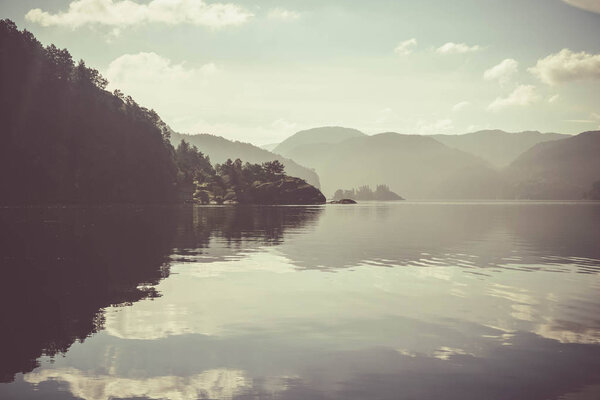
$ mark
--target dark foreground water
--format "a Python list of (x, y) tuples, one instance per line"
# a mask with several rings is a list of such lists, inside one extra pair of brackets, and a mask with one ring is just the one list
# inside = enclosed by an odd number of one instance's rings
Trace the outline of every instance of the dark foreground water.
[(600, 399), (600, 203), (374, 203), (309, 207), (119, 207), (0, 209), (0, 399), (7, 399), (298, 399), (430, 399), (567, 400)]

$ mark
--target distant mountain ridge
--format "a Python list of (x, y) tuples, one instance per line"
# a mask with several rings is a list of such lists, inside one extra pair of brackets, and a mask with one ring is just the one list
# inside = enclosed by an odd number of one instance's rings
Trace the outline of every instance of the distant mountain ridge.
[(458, 135), (431, 135), (433, 138), (446, 145), (478, 156), (498, 168), (506, 167), (518, 157), (536, 144), (544, 142), (566, 138), (571, 135), (552, 133), (543, 133), (536, 131), (526, 131), (515, 133), (506, 132), (501, 130), (484, 130), (480, 131)]
[(280, 143), (269, 143), (271, 144), (266, 144), (259, 146), (257, 146), (265, 150), (269, 151), (273, 151)]
[(541, 143), (536, 145), (518, 157), (505, 171), (506, 178), (511, 184), (508, 195), (513, 198), (536, 199), (583, 199), (592, 188), (595, 182), (600, 181), (600, 131), (588, 131), (568, 138)]
[(574, 136), (555, 133), (542, 133), (535, 131), (512, 133), (499, 130), (478, 131), (462, 135), (405, 135), (389, 132), (369, 136), (357, 130), (335, 127), (324, 127), (299, 132), (281, 143), (276, 149), (279, 153), (315, 170), (319, 174), (323, 192), (330, 197), (338, 187), (358, 187), (387, 181), (392, 189), (411, 199), (581, 199), (591, 194), (594, 183), (600, 181), (600, 137), (597, 131), (587, 132)]
[(428, 136), (404, 135), (393, 132), (388, 132), (370, 136), (357, 135), (337, 143), (324, 143), (302, 144), (289, 151), (286, 155), (305, 165), (315, 168), (321, 179), (322, 191), (327, 195), (331, 196), (335, 190), (341, 187), (358, 187), (364, 185), (375, 185), (379, 182), (387, 182), (391, 189), (410, 199), (425, 199), (496, 198), (501, 190), (501, 176), (478, 157), (447, 146)]
[(233, 160), (240, 158), (243, 162), (260, 163), (277, 160), (284, 164), (286, 172), (289, 175), (303, 179), (308, 183), (318, 188), (320, 187), (320, 179), (316, 172), (310, 169), (305, 167), (290, 159), (258, 147), (251, 144), (237, 141), (232, 141), (222, 137), (208, 134), (183, 134), (172, 131), (170, 141), (175, 146), (183, 140), (198, 147), (201, 152), (209, 156), (212, 163), (222, 163), (229, 159)]
[(273, 152), (286, 156), (297, 147), (305, 145), (324, 144), (332, 144), (339, 143), (350, 138), (367, 136), (364, 133), (356, 129), (332, 126), (325, 127), (321, 127), (300, 131), (296, 133), (277, 145), (273, 150)]

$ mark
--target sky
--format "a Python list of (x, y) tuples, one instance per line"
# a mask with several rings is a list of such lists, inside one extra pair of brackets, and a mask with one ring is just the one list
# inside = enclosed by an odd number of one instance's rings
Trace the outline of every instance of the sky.
[(109, 90), (119, 89), (142, 105), (156, 110), (174, 130), (184, 133), (208, 133), (260, 145), (279, 142), (299, 130), (332, 125), (356, 128), (370, 134), (392, 131), (407, 134), (458, 134), (484, 129), (515, 131), (533, 130), (574, 134), (600, 127), (600, 0), (337, 0), (0, 0), (0, 18), (10, 18), (21, 28), (29, 30), (45, 45), (53, 43), (100, 71), (109, 81)]

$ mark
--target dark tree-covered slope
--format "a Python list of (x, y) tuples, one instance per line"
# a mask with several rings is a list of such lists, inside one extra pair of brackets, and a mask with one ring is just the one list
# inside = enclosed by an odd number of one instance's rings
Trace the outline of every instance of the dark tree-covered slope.
[(83, 61), (75, 64), (67, 50), (59, 49), (52, 45), (44, 48), (30, 32), (18, 30), (13, 21), (1, 20), (0, 25), (0, 155), (0, 203), (54, 203), (161, 202), (173, 199), (176, 169), (170, 144), (157, 114), (138, 105), (129, 97), (125, 97), (118, 91), (113, 94), (104, 90), (107, 83), (97, 71), (87, 67)]

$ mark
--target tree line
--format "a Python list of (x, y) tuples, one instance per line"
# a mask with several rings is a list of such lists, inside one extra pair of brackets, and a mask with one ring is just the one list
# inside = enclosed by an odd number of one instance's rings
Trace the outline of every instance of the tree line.
[(284, 164), (276, 160), (259, 164), (243, 163), (239, 158), (234, 161), (230, 159), (221, 164), (217, 164), (213, 167), (208, 156), (204, 155), (198, 148), (182, 140), (175, 150), (175, 157), (178, 169), (178, 185), (185, 200), (206, 204), (210, 202), (222, 203), (227, 201), (238, 202), (250, 202), (250, 189), (264, 183), (279, 181), (286, 176)]
[(376, 189), (374, 192), (369, 185), (360, 186), (357, 190), (353, 188), (349, 190), (338, 189), (334, 194), (333, 200), (338, 201), (344, 199), (350, 199), (360, 201), (386, 201), (403, 200), (403, 198), (394, 192), (390, 190), (389, 186), (384, 184), (376, 185)]
[(157, 202), (173, 200), (177, 172), (166, 128), (155, 111), (139, 106), (130, 96), (124, 96), (119, 90), (112, 93), (106, 91), (107, 82), (96, 69), (87, 67), (83, 59), (76, 64), (68, 51), (51, 45), (44, 48), (29, 31), (19, 31), (11, 20), (0, 20), (0, 119), (1, 123), (0, 178), (3, 188), (2, 203), (90, 202)]
[(236, 200), (243, 199), (248, 187), (257, 182), (270, 182), (285, 176), (284, 167), (279, 161), (256, 164), (242, 163), (240, 159), (212, 166), (208, 157), (185, 141), (175, 149), (170, 143), (170, 130), (155, 111), (141, 106), (117, 89), (112, 93), (106, 90), (108, 82), (98, 71), (87, 66), (83, 60), (76, 63), (68, 51), (51, 45), (45, 47), (27, 30), (19, 31), (13, 21), (0, 19), (0, 138), (0, 182), (2, 189), (1, 204), (141, 202), (145, 203), (177, 201), (190, 196), (199, 202)]

